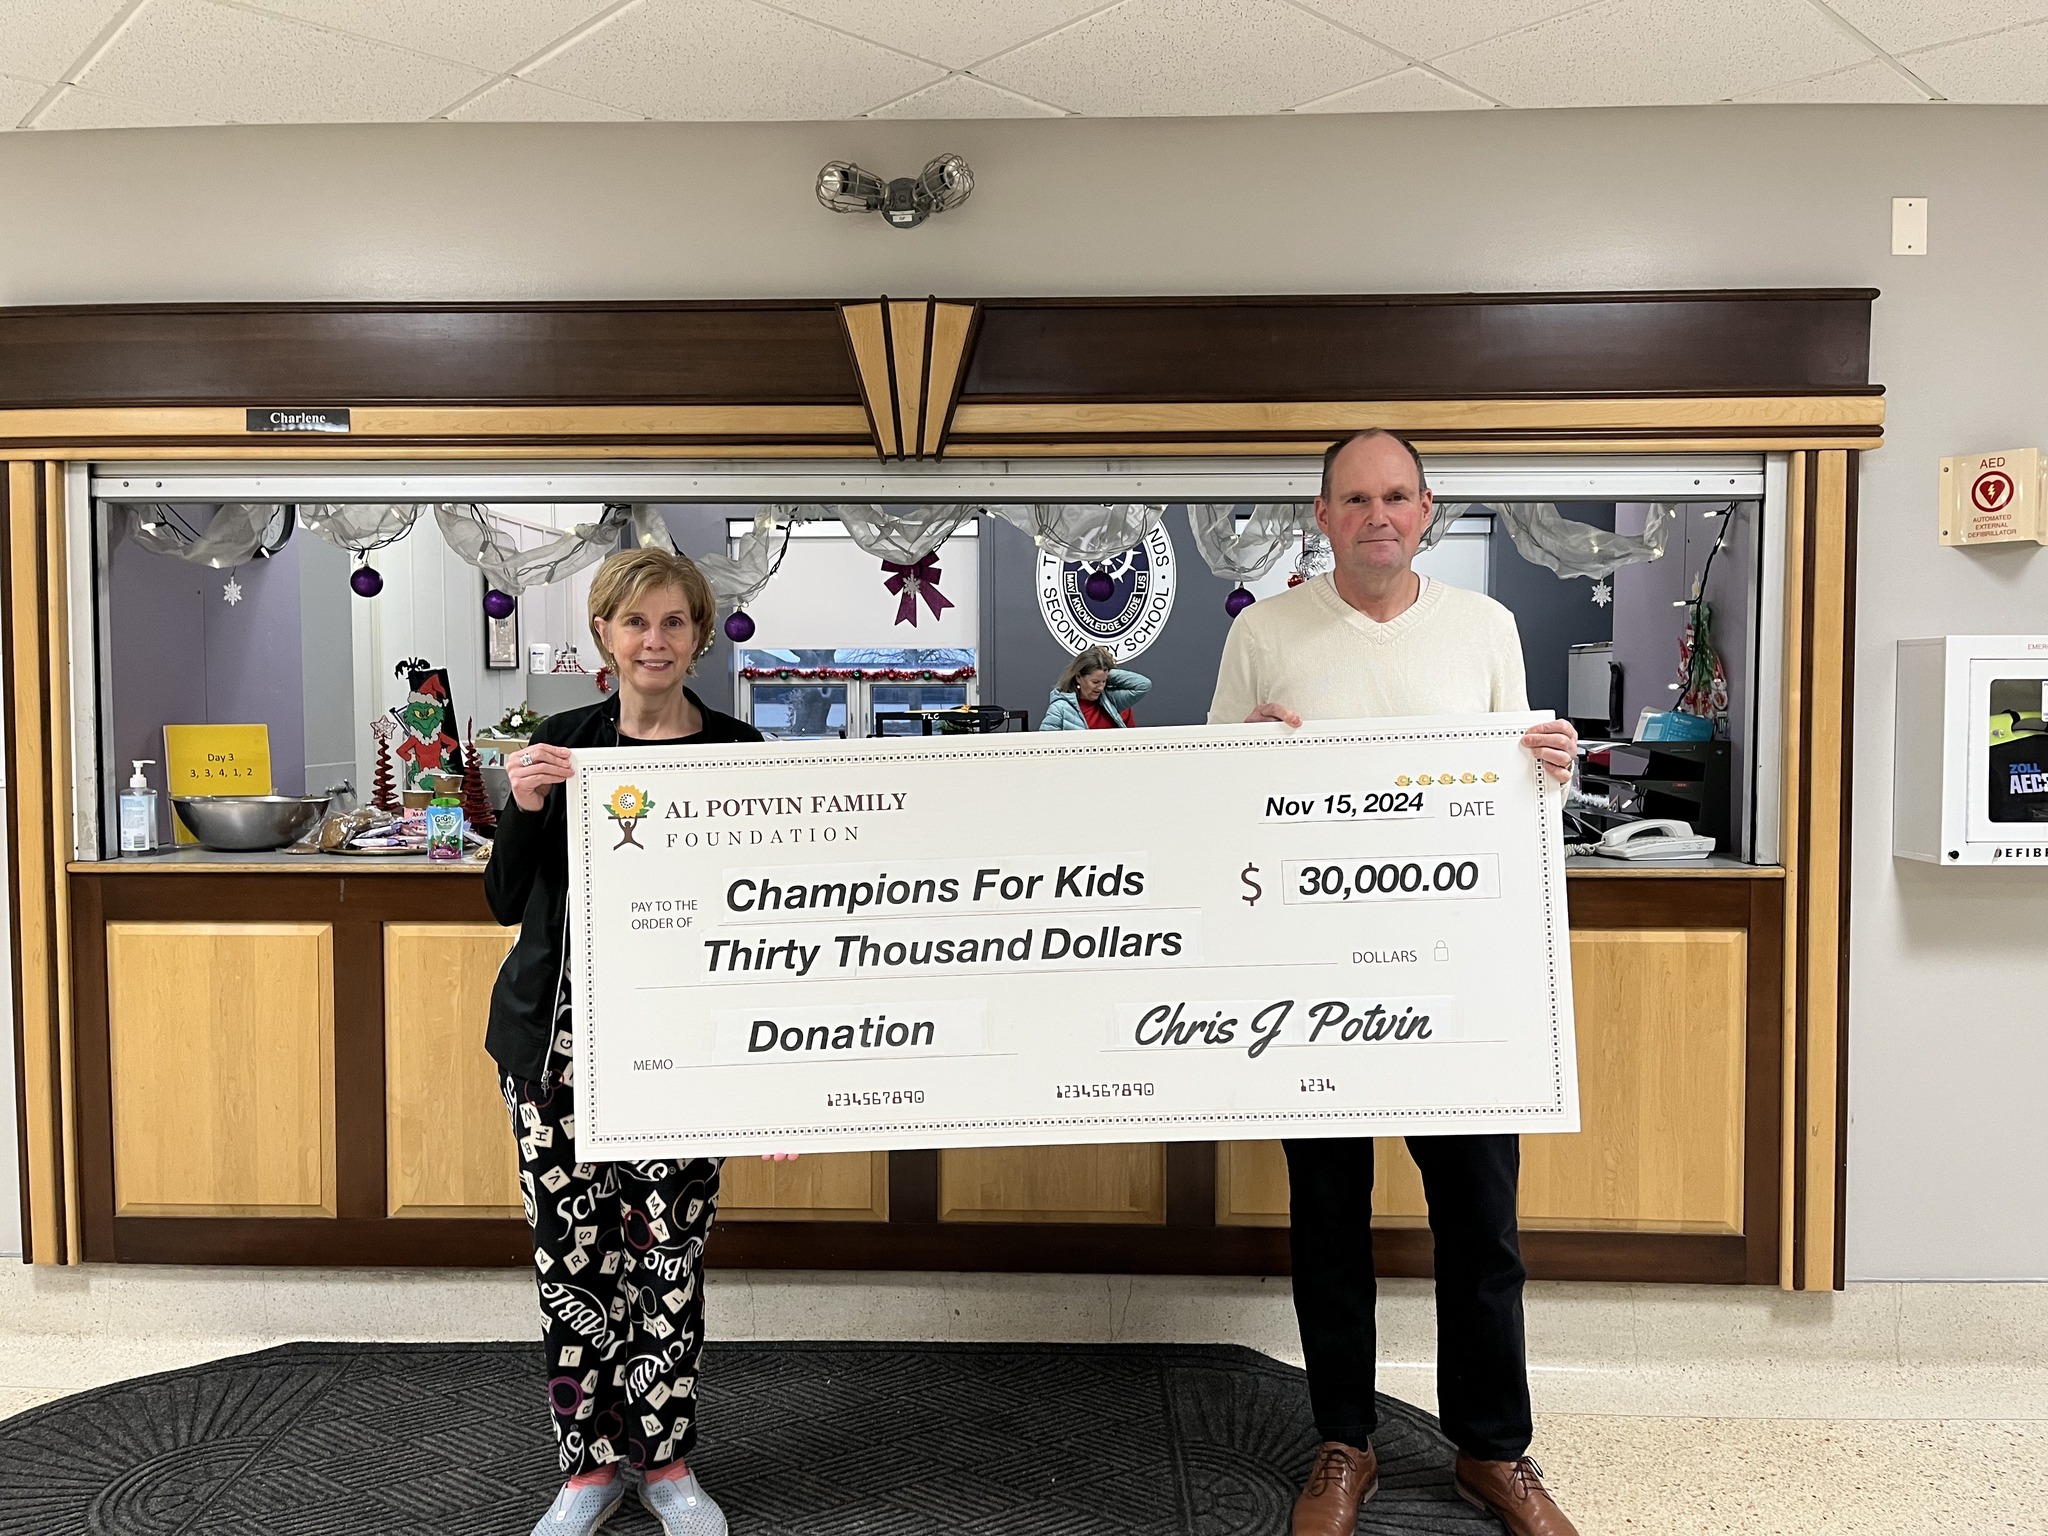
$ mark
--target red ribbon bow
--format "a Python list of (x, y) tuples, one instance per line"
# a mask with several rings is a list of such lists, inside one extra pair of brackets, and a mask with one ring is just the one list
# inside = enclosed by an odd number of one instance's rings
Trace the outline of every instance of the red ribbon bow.
[(937, 587), (941, 574), (935, 552), (926, 555), (912, 565), (882, 560), (882, 569), (892, 574), (885, 584), (887, 591), (900, 595), (895, 623), (917, 625), (917, 598), (922, 595), (933, 617), (937, 618), (945, 609), (955, 606)]

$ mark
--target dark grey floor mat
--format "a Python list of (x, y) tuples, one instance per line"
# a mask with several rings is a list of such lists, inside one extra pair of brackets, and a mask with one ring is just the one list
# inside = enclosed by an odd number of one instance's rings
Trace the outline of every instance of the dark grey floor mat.
[[(695, 1468), (727, 1511), (734, 1536), (1279, 1536), (1315, 1445), (1301, 1373), (1237, 1347), (727, 1343), (706, 1350)], [(297, 1344), (81, 1393), (0, 1423), (0, 1531), (12, 1536), (526, 1536), (557, 1486), (537, 1345)], [(1360, 1533), (1498, 1533), (1498, 1525), (1458, 1502), (1449, 1485), (1450, 1449), (1427, 1414), (1381, 1397), (1381, 1492), (1360, 1521)], [(660, 1526), (631, 1499), (607, 1536), (658, 1536)]]

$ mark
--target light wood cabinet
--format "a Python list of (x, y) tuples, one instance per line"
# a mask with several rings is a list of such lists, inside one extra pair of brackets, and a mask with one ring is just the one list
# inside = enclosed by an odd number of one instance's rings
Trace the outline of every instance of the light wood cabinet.
[[(484, 1048), (491, 983), (517, 932), (494, 924), (421, 922), (384, 925), (387, 1128), (387, 1194), (389, 1215), (405, 1218), (522, 1217), (515, 1145), (499, 1085), (499, 1070)], [(721, 1183), (721, 1220), (887, 1220), (887, 1154), (857, 1153), (805, 1157), (793, 1163), (769, 1164), (753, 1158), (728, 1160)]]
[[(1522, 1138), (1521, 1222), (1528, 1229), (1741, 1233), (1748, 935), (1741, 929), (1579, 929), (1571, 934), (1582, 1130), (1572, 1135), (1533, 1135)], [(1277, 1141), (1226, 1143), (1218, 1150), (1217, 1221), (1226, 1225), (1285, 1225), (1288, 1210), (1285, 1160)], [(1419, 1172), (1400, 1140), (1382, 1139), (1376, 1145), (1373, 1214), (1381, 1226), (1419, 1226), (1427, 1220)]]
[(112, 922), (106, 925), (108, 1059), (111, 1083), (114, 1211), (123, 1216), (333, 1217), (336, 1209), (332, 931), (326, 923)]
[(889, 1218), (887, 1153), (808, 1154), (793, 1162), (769, 1163), (757, 1157), (727, 1159), (722, 1172), (718, 1219), (725, 1221), (885, 1221)]
[(1522, 1217), (1525, 1227), (1739, 1234), (1743, 1229), (1743, 1158), (1747, 937), (1740, 929), (1574, 929), (1572, 947), (1583, 1131), (1573, 1137), (1532, 1136), (1523, 1139)]
[(948, 1149), (939, 1154), (939, 1217), (944, 1222), (1047, 1222), (1093, 1224), (1159, 1224), (1165, 1220), (1165, 1162), (1163, 1145), (1155, 1143), (1107, 1145)]
[(397, 1218), (523, 1216), (514, 1137), (500, 1086), (500, 1072), (484, 1045), (492, 983), (518, 932), (495, 924), (409, 922), (384, 924), (384, 990), (387, 1193), (388, 1214)]

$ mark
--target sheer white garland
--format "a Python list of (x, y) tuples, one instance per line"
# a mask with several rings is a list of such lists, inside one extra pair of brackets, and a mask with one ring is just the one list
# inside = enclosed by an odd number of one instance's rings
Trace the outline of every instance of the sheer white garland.
[(298, 522), (303, 529), (351, 553), (363, 554), (395, 543), (407, 535), (426, 507), (420, 503), (375, 504), (298, 504)]
[(224, 503), (217, 507), (206, 528), (187, 538), (182, 519), (167, 503), (126, 505), (123, 517), (115, 524), (116, 542), (125, 537), (151, 552), (221, 569), (238, 566), (250, 560), (263, 547), (266, 530), (285, 509), (285, 503)]
[(742, 609), (758, 597), (778, 568), (789, 539), (792, 524), (800, 519), (777, 514), (788, 510), (772, 508), (756, 517), (753, 527), (738, 540), (734, 555), (706, 554), (690, 557), (706, 578), (721, 608), (731, 611)]
[(943, 545), (962, 525), (984, 509), (970, 504), (901, 505), (895, 504), (822, 504), (813, 506), (780, 506), (771, 510), (790, 520), (838, 519), (857, 548), (879, 560), (912, 567)]
[[(894, 565), (913, 566), (935, 552), (968, 520), (984, 512), (1018, 526), (1040, 548), (1066, 561), (1102, 562), (1138, 545), (1160, 525), (1166, 504), (780, 504), (764, 509), (730, 555), (710, 553), (694, 557), (722, 606), (732, 610), (755, 600), (778, 568), (794, 523), (837, 519), (862, 551)], [(358, 555), (399, 542), (429, 508), (450, 550), (485, 573), (494, 588), (513, 596), (582, 570), (616, 549), (630, 526), (639, 545), (675, 551), (666, 524), (652, 506), (607, 505), (600, 518), (526, 549), (482, 506), (467, 503), (299, 504), (298, 521), (309, 533)], [(1198, 550), (1217, 576), (1240, 583), (1265, 575), (1313, 520), (1311, 503), (1248, 504), (1248, 516), (1238, 524), (1239, 504), (1188, 504), (1188, 514)], [(198, 540), (158, 526), (146, 507), (128, 508), (125, 531), (146, 549), (220, 567), (249, 559), (282, 504), (224, 504)]]
[(1493, 512), (1503, 522), (1522, 557), (1552, 570), (1561, 577), (1605, 577), (1621, 566), (1662, 559), (1680, 512), (1678, 504), (1651, 503), (1642, 536), (1623, 535), (1563, 516), (1552, 503), (1453, 503), (1439, 502), (1422, 547), (1432, 547), (1455, 517), (1474, 509)]
[(665, 529), (650, 508), (634, 508), (621, 504), (606, 505), (598, 520), (578, 525), (554, 539), (529, 548), (522, 548), (477, 504), (434, 503), (436, 521), (447, 544), (458, 557), (482, 570), (494, 588), (515, 597), (530, 587), (553, 583), (598, 562), (618, 547), (625, 528), (634, 527), (642, 542), (672, 549)]
[[(1195, 546), (1213, 575), (1241, 586), (1265, 576), (1314, 524), (1313, 502), (1252, 504), (1185, 504)], [(1239, 522), (1241, 507), (1247, 515)]]
[(1037, 546), (1068, 561), (1099, 562), (1137, 546), (1160, 525), (1166, 504), (989, 504), (979, 509), (1001, 518), (1032, 537)]

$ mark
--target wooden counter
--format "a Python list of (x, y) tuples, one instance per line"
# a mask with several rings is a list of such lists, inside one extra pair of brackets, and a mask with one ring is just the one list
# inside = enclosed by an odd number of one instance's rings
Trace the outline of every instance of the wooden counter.
[[(490, 982), (513, 936), (488, 914), (476, 863), (192, 851), (70, 867), (80, 1231), (85, 1259), (147, 1262), (501, 1265), (527, 1260), (511, 1139), (483, 1036)], [(1663, 867), (1574, 859), (1569, 876), (1583, 1131), (1523, 1139), (1524, 1250), (1537, 1277), (1777, 1282), (1784, 886), (1779, 871), (1730, 863)], [(1277, 1142), (1236, 1142), (815, 1155), (790, 1164), (729, 1162), (711, 1262), (749, 1266), (1284, 1274), (1287, 1184)], [(1415, 1167), (1398, 1141), (1381, 1141), (1375, 1207), (1384, 1273), (1426, 1274), (1429, 1247)]]

